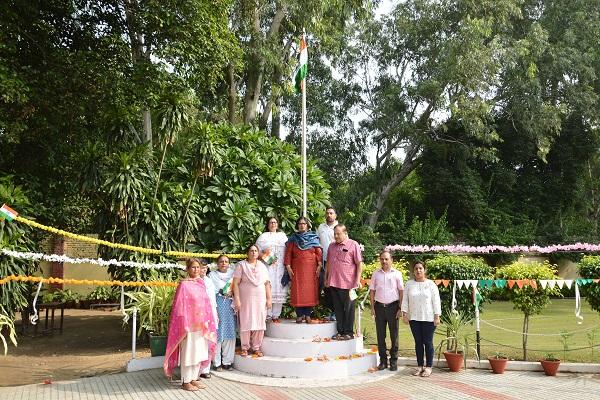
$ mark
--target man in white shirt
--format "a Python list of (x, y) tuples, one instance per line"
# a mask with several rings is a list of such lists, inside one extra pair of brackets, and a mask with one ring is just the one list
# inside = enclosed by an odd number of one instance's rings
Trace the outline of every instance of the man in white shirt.
[(324, 281), (326, 274), (327, 265), (326, 264), (328, 248), (331, 243), (334, 242), (334, 229), (338, 224), (336, 210), (331, 206), (327, 206), (325, 215), (326, 217), (326, 222), (319, 225), (317, 232), (323, 253), (323, 267), (320, 274), (319, 281), (320, 287), (323, 291), (323, 305), (331, 311), (329, 319), (334, 320), (333, 311), (333, 304), (329, 289), (324, 287)]

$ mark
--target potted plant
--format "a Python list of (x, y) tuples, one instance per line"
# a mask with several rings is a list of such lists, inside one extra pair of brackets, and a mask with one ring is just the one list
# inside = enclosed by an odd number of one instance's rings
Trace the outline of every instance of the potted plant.
[(508, 359), (506, 355), (500, 352), (496, 352), (493, 356), (489, 356), (488, 359), (489, 362), (493, 373), (498, 374), (503, 374), (505, 370)]
[[(466, 369), (466, 359), (468, 352), (473, 334), (464, 334), (463, 327), (472, 324), (472, 319), (457, 311), (445, 313), (441, 320), (447, 330), (447, 336), (440, 343), (437, 348), (438, 358), (438, 363), (443, 345), (445, 344), (447, 348), (443, 353), (451, 372), (459, 372), (462, 364)], [(477, 359), (480, 360), (476, 348), (473, 347)]]
[(559, 367), (560, 363), (560, 359), (556, 358), (554, 354), (550, 353), (546, 353), (548, 354), (545, 354), (543, 359), (540, 360), (540, 362), (544, 371), (544, 373), (548, 376), (555, 376)]
[(148, 332), (150, 341), (151, 356), (164, 356), (166, 349), (166, 341), (170, 312), (176, 287), (158, 286), (145, 286), (142, 291), (132, 292), (126, 292), (125, 294), (131, 301), (126, 311), (133, 314), (133, 308), (137, 309), (137, 317), (139, 322), (138, 337), (144, 331)]

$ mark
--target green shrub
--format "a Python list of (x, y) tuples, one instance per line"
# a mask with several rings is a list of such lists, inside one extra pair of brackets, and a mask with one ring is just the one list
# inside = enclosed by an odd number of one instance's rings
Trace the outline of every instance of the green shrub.
[(119, 296), (115, 288), (112, 288), (104, 286), (99, 286), (93, 291), (89, 293), (86, 297), (87, 300), (94, 301), (108, 302), (109, 301), (116, 301)]
[[(596, 278), (600, 277), (600, 256), (593, 256), (585, 255), (578, 264), (579, 274), (582, 278)], [(581, 286), (582, 296), (583, 294), (593, 310), (600, 312), (600, 285), (596, 284), (589, 284)]]
[[(540, 313), (549, 304), (551, 296), (561, 296), (560, 290), (556, 287), (552, 289), (548, 288), (544, 289), (540, 287), (536, 289), (530, 286), (524, 286), (520, 289), (516, 286), (511, 289), (507, 288), (508, 296), (511, 302), (513, 302), (514, 309), (519, 310), (524, 313), (523, 332), (523, 359), (527, 361), (527, 338), (529, 317)], [(515, 262), (507, 266), (497, 269), (496, 274), (499, 279), (515, 280), (524, 279), (540, 280), (553, 279), (557, 279), (557, 266), (551, 264), (547, 261), (543, 262)]]
[[(361, 276), (362, 279), (371, 279), (373, 272), (379, 268), (380, 268), (380, 264), (379, 260), (375, 260), (365, 265), (364, 263)], [(400, 259), (393, 262), (392, 267), (402, 273), (405, 282), (409, 279), (409, 263), (404, 259)]]
[[(440, 255), (426, 262), (427, 275), (429, 279), (442, 279), (457, 280), (480, 279), (492, 279), (493, 275), (492, 269), (483, 259), (465, 256), (449, 255)], [(456, 291), (457, 310), (468, 318), (474, 318), (474, 308), (472, 302), (472, 289), (463, 288)], [(447, 287), (439, 286), (442, 309), (442, 314), (450, 312), (452, 295), (452, 286)], [(486, 291), (480, 291), (484, 301), (487, 300)], [(481, 311), (483, 307), (483, 300), (479, 307)]]

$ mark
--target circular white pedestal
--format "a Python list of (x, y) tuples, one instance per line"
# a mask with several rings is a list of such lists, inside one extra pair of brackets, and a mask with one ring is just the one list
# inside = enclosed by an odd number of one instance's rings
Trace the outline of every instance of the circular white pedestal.
[(305, 324), (307, 323), (298, 324), (291, 320), (281, 320), (281, 323), (276, 323), (268, 322), (266, 328), (265, 337), (287, 339), (312, 339), (316, 336), (323, 338), (328, 337), (330, 338), (337, 333), (336, 322), (328, 322), (317, 324)]
[(303, 358), (265, 356), (258, 358), (235, 356), (234, 365), (236, 370), (255, 375), (261, 376), (283, 378), (303, 378), (326, 379), (340, 378), (363, 373), (377, 366), (377, 355), (370, 353), (364, 353), (363, 357), (357, 358), (338, 360), (330, 356), (328, 361), (319, 361), (313, 357), (311, 361), (307, 361)]
[(268, 323), (261, 349), (265, 356), (257, 358), (236, 356), (234, 362), (234, 366), (237, 371), (252, 375), (274, 378), (305, 378), (319, 380), (343, 379), (350, 376), (362, 374), (376, 367), (378, 362), (378, 355), (364, 350), (362, 337), (344, 341), (331, 340), (331, 337), (337, 333), (336, 322), (330, 322), (315, 324), (297, 324), (292, 320), (281, 320), (281, 323)]
[(261, 349), (265, 355), (280, 357), (297, 357), (301, 356), (306, 357), (316, 357), (320, 355), (325, 355), (332, 357), (347, 355), (363, 352), (363, 341), (361, 337), (345, 341), (331, 341), (327, 342), (323, 341), (318, 342), (310, 339), (285, 339), (265, 337)]

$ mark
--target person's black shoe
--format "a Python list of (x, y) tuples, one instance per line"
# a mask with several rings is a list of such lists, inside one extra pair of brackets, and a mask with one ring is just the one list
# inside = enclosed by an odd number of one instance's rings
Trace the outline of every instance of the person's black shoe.
[(384, 370), (388, 368), (388, 364), (386, 362), (382, 362), (378, 365), (377, 369), (381, 371), (382, 370)]
[(398, 370), (397, 363), (395, 362), (390, 362), (390, 365), (389, 370), (392, 371), (396, 371)]
[(209, 373), (204, 373), (200, 374), (200, 377), (204, 379), (209, 379), (211, 378), (211, 374)]
[(229, 371), (233, 369), (233, 366), (231, 365), (223, 365), (223, 368), (227, 371)]

